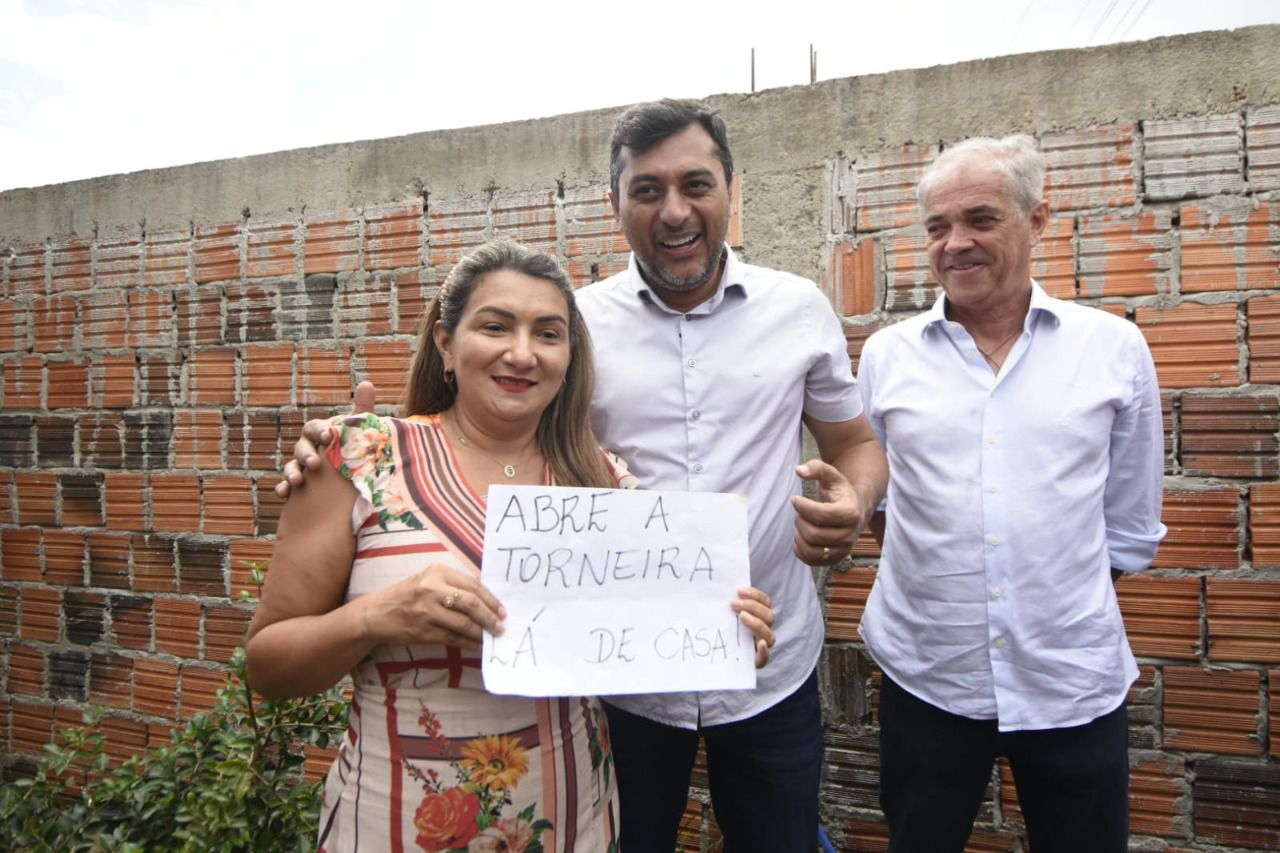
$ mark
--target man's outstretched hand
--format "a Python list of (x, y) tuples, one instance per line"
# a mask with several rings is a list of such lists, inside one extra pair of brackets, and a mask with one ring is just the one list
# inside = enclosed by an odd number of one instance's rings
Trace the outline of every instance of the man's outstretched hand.
[[(320, 465), (322, 448), (330, 441), (332, 425), (344, 415), (327, 419), (312, 419), (305, 423), (300, 437), (295, 444), (293, 457), (284, 465), (283, 478), (274, 488), (278, 496), (286, 500), (292, 490), (305, 485), (306, 471), (315, 469)], [(352, 414), (371, 412), (375, 409), (377, 392), (372, 382), (366, 380), (358, 383), (353, 397)]]

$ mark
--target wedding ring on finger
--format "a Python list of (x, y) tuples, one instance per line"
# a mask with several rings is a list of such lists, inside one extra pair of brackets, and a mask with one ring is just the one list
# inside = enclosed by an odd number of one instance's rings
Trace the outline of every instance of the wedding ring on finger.
[(453, 610), (462, 594), (460, 591), (456, 590), (446, 596), (442, 603), (445, 609)]
[(824, 562), (829, 561), (831, 555), (831, 551), (829, 546), (823, 546), (823, 554), (822, 558)]

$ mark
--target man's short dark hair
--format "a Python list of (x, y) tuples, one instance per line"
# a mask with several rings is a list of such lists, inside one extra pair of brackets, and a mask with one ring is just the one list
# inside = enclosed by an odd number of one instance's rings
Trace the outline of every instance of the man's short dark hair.
[(704, 128), (715, 144), (717, 156), (723, 166), (726, 186), (731, 182), (733, 171), (732, 156), (729, 149), (726, 124), (714, 110), (697, 101), (689, 100), (663, 99), (658, 101), (639, 104), (629, 108), (619, 117), (612, 131), (610, 142), (611, 153), (610, 172), (611, 188), (616, 198), (619, 193), (620, 176), (624, 167), (623, 151), (641, 154), (696, 122)]

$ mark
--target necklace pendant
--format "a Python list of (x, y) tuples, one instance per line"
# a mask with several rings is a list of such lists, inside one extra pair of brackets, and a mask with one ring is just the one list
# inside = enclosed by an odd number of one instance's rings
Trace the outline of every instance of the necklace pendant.
[(503, 472), (505, 476), (509, 479), (514, 479), (516, 475), (516, 470), (513, 464), (506, 464), (503, 468)]

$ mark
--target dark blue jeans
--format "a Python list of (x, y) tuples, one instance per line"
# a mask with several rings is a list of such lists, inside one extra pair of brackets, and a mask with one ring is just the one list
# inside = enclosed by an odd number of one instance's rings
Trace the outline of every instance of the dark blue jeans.
[(716, 819), (725, 839), (724, 853), (763, 853), (812, 852), (817, 845), (819, 786), (823, 749), (821, 711), (815, 671), (792, 695), (753, 717), (736, 722), (687, 730), (661, 724), (606, 704), (621, 802), (621, 836), (623, 853), (670, 853), (675, 849), (678, 826), (688, 801), (688, 787), (700, 736), (705, 740), (710, 789)]
[(881, 803), (890, 827), (890, 853), (962, 853), (999, 755), (1008, 757), (1033, 853), (1123, 853), (1128, 846), (1128, 791), (1127, 712), (1123, 703), (1117, 709), (1086, 724), (1067, 728), (1000, 733), (995, 720), (977, 720), (951, 714), (914, 697), (885, 675), (880, 698)]

